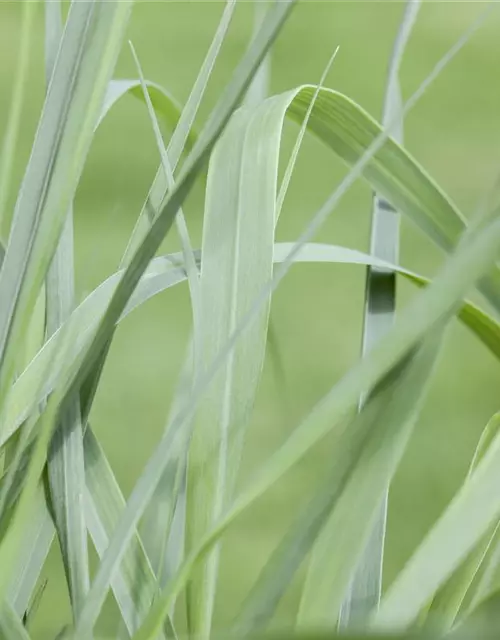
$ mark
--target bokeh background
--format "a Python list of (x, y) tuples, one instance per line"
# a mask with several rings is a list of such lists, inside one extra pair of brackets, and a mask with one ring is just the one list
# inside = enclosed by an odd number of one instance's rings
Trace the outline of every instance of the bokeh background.
[[(300, 419), (359, 356), (362, 321), (364, 274), (362, 267), (295, 265), (274, 297), (271, 320), (284, 370), (284, 378), (278, 377), (274, 360), (268, 358), (245, 450), (242, 481), (283, 441)], [(439, 367), (412, 441), (391, 487), (385, 579), (388, 584), (462, 481), (482, 427), (499, 406), (500, 368), (484, 347), (455, 322), (449, 331)], [(499, 6), (406, 118), (405, 143), (410, 151), (470, 217), (500, 168)], [(127, 496), (163, 428), (191, 328), (188, 291), (184, 284), (157, 297), (126, 319), (117, 333), (91, 420)], [(326, 84), (347, 94), (376, 117), (380, 116), (387, 63), (403, 7), (401, 2), (301, 1), (272, 51), (272, 94), (318, 80), (335, 46), (341, 47)], [(131, 97), (121, 103), (97, 133), (76, 200), (75, 215), (78, 299), (82, 297), (116, 269), (159, 162), (146, 109)], [(326, 440), (235, 524), (225, 539), (216, 616), (218, 628), (231, 620), (263, 563), (299, 508), (321, 482), (328, 468), (329, 448)], [(186, 100), (224, 8), (220, 1), (137, 1), (129, 31), (147, 77), (166, 87), (182, 103)], [(407, 99), (437, 62), (486, 5), (476, 0), (469, 2), (424, 2), (402, 69), (402, 90)], [(278, 240), (294, 240), (346, 170), (317, 140), (306, 137), (278, 229)], [(325, 225), (317, 240), (368, 250), (371, 192), (362, 182), (352, 189)], [(253, 8), (250, 2), (239, 3), (197, 122), (202, 124), (252, 37)], [(54, 547), (43, 575), (48, 579), (36, 625), (40, 638), (51, 638), (70, 617), (59, 550)], [(0, 1), (0, 127), (5, 127), (20, 30), (20, 1)], [(43, 98), (43, 16), (40, 10), (16, 173), (19, 181), (29, 152)], [(431, 276), (438, 269), (443, 256), (409, 223), (402, 221), (401, 263)], [(185, 207), (194, 244), (199, 247), (203, 215), (204, 181), (199, 180)], [(101, 632), (112, 637), (116, 629), (116, 611), (110, 598), (100, 623)], [(300, 576), (280, 608), (278, 624), (293, 615)], [(130, 51), (124, 47), (115, 77), (136, 77)], [(401, 306), (416, 292), (400, 281), (398, 293)], [(298, 128), (286, 125), (284, 155), (290, 147)], [(163, 247), (169, 250), (179, 248), (173, 233)]]

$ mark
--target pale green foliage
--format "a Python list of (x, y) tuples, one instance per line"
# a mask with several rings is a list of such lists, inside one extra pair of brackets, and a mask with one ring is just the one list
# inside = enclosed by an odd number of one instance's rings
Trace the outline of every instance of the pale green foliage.
[[(271, 47), (293, 8), (293, 0), (256, 7), (255, 30), (248, 48), (209, 119), (194, 131), (194, 122), (237, 3), (229, 0), (222, 10), (220, 23), (187, 103), (182, 109), (166, 89), (145, 79), (134, 49), (139, 80), (112, 80), (131, 12), (132, 0), (72, 2), (63, 36), (59, 2), (47, 0), (46, 67), (51, 81), (12, 220), (0, 271), (0, 449), (8, 464), (0, 479), (0, 635), (25, 640), (43, 588), (36, 590), (42, 568), (55, 536), (61, 549), (74, 621), (63, 637), (91, 639), (109, 590), (117, 603), (124, 634), (137, 640), (175, 637), (174, 618), (187, 602), (188, 634), (208, 640), (214, 634), (213, 612), (218, 589), (218, 558), (227, 528), (328, 434), (332, 436), (331, 472), (272, 554), (233, 623), (233, 634), (250, 637), (266, 628), (301, 564), (309, 562), (297, 617), (292, 623), (300, 638), (321, 627), (333, 635), (355, 570), (354, 596), (373, 583), (362, 617), (368, 638), (374, 628), (402, 632), (416, 622), (436, 617), (441, 630), (463, 621), (495, 587), (498, 548), (500, 443), (497, 418), (489, 425), (461, 489), (378, 604), (384, 526), (363, 553), (417, 419), (448, 324), (456, 317), (500, 360), (500, 323), (464, 297), (476, 286), (496, 311), (500, 308), (499, 270), (500, 226), (497, 209), (489, 206), (468, 234), (464, 215), (401, 144), (403, 118), (488, 14), (483, 14), (448, 52), (403, 108), (397, 79), (402, 53), (415, 13), (403, 20), (389, 78), (383, 127), (350, 98), (323, 86), (302, 86), (268, 98)], [(296, 426), (290, 425), (285, 441), (237, 492), (241, 458), (266, 354), (269, 315), (273, 292), (294, 263), (363, 265), (373, 274), (397, 274), (422, 289), (392, 325), (395, 290), (377, 291), (372, 277), (368, 297), (389, 295), (389, 310), (382, 330), (368, 308), (367, 331), (373, 331), (360, 359)], [(122, 318), (155, 295), (187, 280), (193, 314), (193, 336), (166, 428), (127, 501), (88, 419), (112, 340)], [(118, 269), (77, 305), (74, 299), (72, 203), (96, 128), (128, 94), (143, 101), (161, 162)], [(372, 254), (312, 242), (314, 234), (357, 178), (422, 230), (447, 256), (432, 282), (398, 265), (395, 225), (390, 247), (380, 248), (382, 214), (376, 204)], [(274, 234), (303, 138), (310, 132), (347, 165), (348, 173), (309, 222), (297, 242), (275, 243)], [(0, 167), (0, 223), (11, 220), (5, 209), (25, 88), (34, 3), (25, 3), (20, 62)], [(182, 206), (198, 176), (208, 170), (201, 252), (192, 248)], [(278, 181), (285, 118), (302, 125), (280, 188)], [(174, 222), (181, 240), (182, 253), (155, 256)], [(92, 581), (89, 575), (87, 533), (100, 559)], [(163, 141), (160, 123), (174, 132), (168, 144)]]

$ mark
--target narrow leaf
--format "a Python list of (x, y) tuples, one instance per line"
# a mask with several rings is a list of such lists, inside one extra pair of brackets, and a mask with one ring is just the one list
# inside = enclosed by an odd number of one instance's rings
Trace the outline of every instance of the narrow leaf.
[[(342, 607), (339, 622), (341, 626), (346, 627), (362, 623), (372, 609), (378, 605), (381, 596), (384, 548), (388, 502), (388, 490), (383, 500), (364, 554), (355, 570), (351, 584)], [(380, 337), (388, 330), (393, 323), (396, 305), (396, 273), (374, 267), (368, 267), (365, 294), (364, 328), (361, 353), (366, 354)], [(393, 137), (398, 143), (403, 144), (403, 124), (402, 109), (403, 103), (399, 80), (399, 70), (407, 43), (410, 37), (420, 6), (420, 0), (407, 0), (390, 59), (383, 110), (382, 123), (384, 127), (390, 126)], [(387, 201), (374, 194), (371, 228), (370, 253), (376, 257), (392, 263), (398, 263), (399, 245), (399, 215)], [(316, 561), (317, 571), (322, 572), (318, 557), (314, 551), (312, 562)], [(308, 574), (309, 584), (315, 584), (315, 575)], [(327, 552), (323, 543), (322, 551)]]
[[(51, 502), (71, 600), (73, 615), (76, 619), (90, 585), (87, 549), (87, 532), (83, 508), (83, 497), (85, 484), (81, 416), (79, 399), (76, 393), (64, 411), (51, 443), (48, 456), (48, 472)], [(63, 324), (72, 312), (74, 304), (73, 211), (71, 205), (68, 210), (65, 223), (47, 275), (46, 286), (46, 330), (49, 337)], [(62, 35), (63, 28), (60, 2), (56, 0), (46, 0), (46, 76), (48, 82), (52, 75)]]

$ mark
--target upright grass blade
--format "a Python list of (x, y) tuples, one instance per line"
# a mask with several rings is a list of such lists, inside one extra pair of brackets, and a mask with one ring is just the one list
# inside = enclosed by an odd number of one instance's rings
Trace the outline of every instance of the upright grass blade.
[(94, 0), (86, 3), (73, 2), (70, 11), (30, 159), (16, 206), (12, 227), (0, 276), (0, 402), (2, 406), (13, 378), (17, 358), (33, 308), (64, 222), (65, 216), (77, 185), (82, 167), (96, 124), (107, 84), (114, 67), (122, 37), (131, 9), (131, 0), (114, 3)]
[(29, 66), (29, 59), (32, 40), (35, 15), (39, 3), (35, 0), (23, 3), (21, 30), (19, 41), (20, 48), (10, 108), (0, 155), (0, 237), (7, 238), (10, 219), (7, 215), (6, 209), (11, 186), (15, 154), (20, 130), (22, 111), (24, 103)]
[[(143, 518), (143, 525), (141, 529), (147, 553), (152, 565), (160, 587), (164, 586), (172, 573), (172, 567), (177, 567), (180, 563), (184, 552), (185, 506), (181, 504), (179, 509), (179, 501), (184, 502), (185, 498), (186, 452), (183, 457), (177, 460), (177, 467), (173, 463), (164, 473), (147, 510)], [(192, 385), (192, 375), (191, 371), (193, 359), (188, 348), (188, 355), (180, 375), (173, 401), (171, 405), (167, 422), (166, 431), (170, 429), (175, 417), (190, 393)], [(174, 531), (174, 521), (177, 517), (177, 526), (179, 530)]]
[[(235, 114), (211, 156), (208, 175), (202, 247), (201, 285), (203, 328), (201, 364), (203, 370), (207, 368), (248, 309), (256, 295), (272, 275), (274, 229), (276, 217), (277, 166), (279, 155), (279, 131), (276, 143), (272, 111), (264, 104), (252, 111), (242, 108)], [(199, 408), (189, 452), (187, 487), (187, 549), (195, 547), (217, 519), (231, 495), (240, 462), (243, 432), (251, 411), (264, 359), (270, 301), (262, 309), (245, 342), (238, 345), (211, 385)], [(188, 616), (190, 633), (205, 638), (209, 637), (216, 586), (218, 558), (216, 551), (190, 582), (188, 593)]]
[[(73, 615), (76, 619), (90, 584), (87, 548), (87, 530), (85, 522), (83, 502), (85, 486), (85, 474), (83, 456), (83, 437), (79, 396), (75, 394), (62, 414), (61, 419), (52, 439), (48, 455), (48, 472), (51, 502), (71, 600)], [(64, 323), (73, 310), (74, 300), (73, 210), (70, 205), (60, 239), (49, 269), (46, 282), (46, 330), (49, 337)], [(51, 78), (62, 36), (63, 28), (60, 3), (56, 0), (46, 0), (46, 71), (47, 81)]]
[[(324, 583), (321, 588), (306, 583), (299, 613), (299, 621), (304, 628), (332, 627), (340, 606), (354, 558), (361, 552), (360, 542), (366, 535), (383, 493), (383, 481), (393, 473), (412, 428), (424, 387), (436, 356), (436, 340), (427, 339), (423, 346), (394, 369), (390, 370), (376, 386), (361, 410), (338, 437), (333, 450), (332, 471), (325, 485), (313, 496), (275, 550), (252, 589), (243, 611), (235, 624), (236, 633), (251, 634), (266, 625), (304, 558), (315, 543), (313, 562), (321, 557), (326, 566), (321, 574), (317, 569), (309, 572), (307, 577), (322, 575)], [(329, 551), (322, 556), (318, 553), (322, 545)], [(316, 594), (322, 595), (323, 602), (316, 599)], [(351, 504), (347, 516), (344, 510)], [(337, 542), (334, 548), (331, 537)], [(357, 492), (353, 501), (353, 490)]]
[[(202, 318), (201, 313), (201, 298), (198, 269), (182, 208), (179, 208), (175, 218), (178, 234), (181, 241), (183, 259), (186, 271), (190, 293), (193, 319), (193, 349), (194, 373), (196, 376), (198, 356), (201, 345)], [(155, 136), (156, 142), (160, 156), (165, 179), (169, 189), (173, 189), (175, 185), (173, 171), (163, 141), (158, 121), (146, 85), (142, 70), (136, 52), (131, 42), (130, 45), (140, 79), (145, 101)]]
[[(356, 568), (351, 585), (346, 595), (339, 621), (340, 625), (346, 627), (362, 623), (373, 608), (377, 606), (381, 598), (384, 547), (388, 501), (388, 492), (383, 500), (365, 551)], [(364, 326), (362, 352), (367, 353), (372, 346), (392, 325), (396, 304), (396, 273), (374, 267), (368, 267), (367, 273), (365, 297)], [(382, 125), (386, 127), (392, 124), (391, 134), (396, 141), (403, 144), (403, 120), (401, 116), (403, 103), (399, 81), (399, 71), (405, 49), (415, 23), (421, 0), (407, 0), (404, 12), (390, 59), (382, 119)], [(374, 194), (373, 203), (370, 253), (376, 257), (392, 263), (398, 263), (399, 243), (399, 215), (387, 201)], [(320, 573), (325, 570), (318, 561), (318, 557), (314, 551), (313, 561)], [(309, 584), (315, 585), (316, 576), (308, 574)], [(323, 540), (322, 553), (326, 551)]]
[[(193, 382), (197, 377), (201, 363), (201, 354), (203, 335), (202, 306), (201, 289), (198, 269), (182, 208), (178, 209), (176, 216), (176, 227), (181, 241), (182, 251), (190, 293), (193, 323), (192, 348), (191, 346)], [(162, 478), (163, 490), (170, 486), (172, 493), (168, 506), (162, 510), (167, 517), (165, 530), (157, 530), (157, 535), (164, 538), (160, 545), (161, 551), (158, 560), (158, 581), (162, 578), (162, 572), (165, 561), (164, 556), (173, 516), (173, 508), (176, 503), (179, 486), (185, 464), (179, 459), (171, 472)], [(132, 51), (142, 85), (160, 156), (165, 179), (170, 190), (175, 187), (173, 172), (163, 142), (154, 110), (148, 95), (139, 61), (132, 45)]]
[[(173, 598), (186, 583), (192, 571), (233, 520), (290, 469), (304, 454), (336, 425), (356, 403), (359, 395), (376, 383), (384, 373), (403, 359), (425, 334), (455, 310), (465, 291), (490, 268), (496, 258), (500, 245), (500, 220), (496, 220), (476, 235), (470, 243), (460, 247), (448, 261), (439, 277), (406, 308), (392, 329), (357, 366), (350, 371), (313, 410), (292, 434), (283, 446), (271, 457), (206, 537), (187, 559), (153, 606), (143, 626), (133, 639), (138, 640), (153, 638), (159, 629)], [(156, 464), (163, 451), (159, 451)]]

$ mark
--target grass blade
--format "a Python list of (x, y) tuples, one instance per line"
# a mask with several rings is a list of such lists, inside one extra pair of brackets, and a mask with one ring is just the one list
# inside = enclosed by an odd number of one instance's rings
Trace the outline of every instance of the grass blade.
[[(191, 302), (193, 323), (192, 351), (192, 360), (193, 380), (195, 380), (201, 365), (201, 354), (203, 334), (201, 289), (198, 269), (182, 208), (179, 208), (175, 218), (178, 234), (181, 241), (183, 259), (186, 270)], [(163, 501), (167, 497), (167, 506), (163, 505), (162, 513), (166, 516), (165, 528), (157, 530), (157, 535), (164, 538), (159, 543), (155, 541), (154, 547), (159, 546), (161, 550), (158, 560), (158, 580), (163, 579), (161, 574), (164, 564), (164, 555), (168, 539), (181, 476), (184, 470), (184, 464), (179, 460), (177, 466), (172, 472), (163, 476), (161, 483), (163, 489), (169, 491), (170, 496), (163, 496)], [(175, 186), (173, 173), (161, 135), (154, 111), (145, 86), (143, 74), (135, 51), (131, 43), (132, 53), (136, 64), (153, 128), (160, 156), (165, 179), (169, 189), (172, 190)], [(158, 487), (155, 495), (158, 496)]]
[[(170, 566), (177, 567), (184, 544), (185, 494), (185, 482), (180, 485), (178, 493), (175, 487), (178, 477), (173, 478), (172, 473), (167, 473), (162, 476), (144, 516), (144, 531), (149, 533), (146, 539), (148, 553), (154, 567), (160, 584), (167, 580), (171, 571)], [(193, 124), (221, 47), (227, 33), (236, 3), (235, 0), (228, 0), (213, 39), (168, 147), (167, 154), (171, 164), (171, 174), (175, 171), (183, 151), (192, 134)], [(165, 162), (162, 162), (149, 193), (147, 201), (142, 210), (128, 244), (122, 263), (125, 264), (150, 225), (148, 214), (150, 209), (158, 209), (167, 192), (167, 186), (173, 187), (165, 173)], [(198, 314), (193, 307), (194, 341), (198, 346), (201, 342)], [(196, 268), (196, 282), (192, 263), (190, 264), (192, 298), (198, 296), (198, 272)], [(199, 347), (195, 345), (190, 359), (198, 359)], [(184, 254), (192, 252), (185, 241), (183, 247)], [(185, 461), (178, 472), (185, 474)], [(168, 430), (172, 419), (168, 420)], [(194, 368), (195, 375), (197, 370), (197, 364)], [(184, 387), (183, 381), (180, 388)]]
[[(202, 369), (206, 369), (249, 308), (255, 296), (272, 275), (279, 136), (276, 141), (273, 113), (265, 102), (254, 110), (240, 109), (231, 121), (211, 156), (208, 177), (202, 246), (201, 286), (203, 326)], [(187, 484), (187, 544), (189, 550), (197, 545), (219, 515), (232, 493), (240, 461), (244, 430), (252, 407), (264, 360), (270, 300), (262, 309), (245, 342), (238, 346), (212, 383), (199, 408), (190, 445)], [(215, 551), (190, 584), (188, 605), (190, 633), (204, 638), (209, 636), (216, 586), (218, 557)], [(280, 106), (276, 101), (275, 114), (280, 118)]]
[[(381, 596), (384, 547), (388, 501), (388, 491), (381, 505), (379, 515), (375, 522), (372, 534), (368, 541), (366, 549), (357, 566), (340, 615), (339, 624), (344, 627), (362, 623), (372, 609), (378, 605)], [(376, 341), (389, 329), (393, 322), (396, 304), (396, 274), (368, 266), (365, 296), (364, 327), (362, 349), (363, 354), (367, 353)], [(403, 56), (420, 8), (420, 0), (407, 0), (390, 59), (382, 120), (382, 125), (386, 127), (392, 124), (393, 137), (398, 143), (403, 144), (402, 96), (399, 81), (399, 71)], [(376, 257), (392, 263), (398, 263), (399, 245), (399, 215), (387, 201), (374, 194), (373, 204), (370, 253)], [(316, 561), (318, 572), (323, 571), (314, 551), (312, 563)], [(310, 584), (314, 584), (315, 576), (309, 575)], [(325, 553), (325, 543), (321, 549)]]
[[(85, 475), (83, 457), (83, 437), (79, 397), (76, 393), (65, 409), (51, 442), (48, 455), (48, 470), (50, 497), (67, 580), (74, 619), (77, 617), (90, 584), (87, 547), (87, 530), (84, 517), (83, 500), (85, 484)], [(49, 337), (64, 323), (74, 309), (74, 298), (73, 211), (70, 205), (60, 239), (47, 274), (46, 287), (46, 330)], [(46, 0), (46, 71), (47, 81), (51, 78), (62, 35), (63, 28), (60, 2), (56, 0)]]

